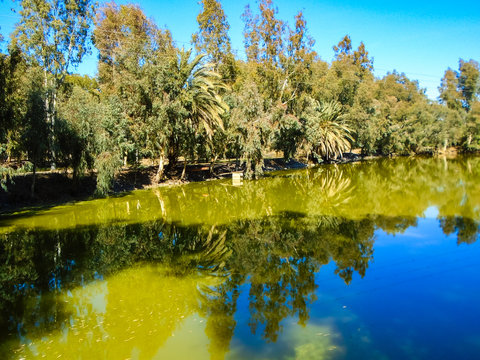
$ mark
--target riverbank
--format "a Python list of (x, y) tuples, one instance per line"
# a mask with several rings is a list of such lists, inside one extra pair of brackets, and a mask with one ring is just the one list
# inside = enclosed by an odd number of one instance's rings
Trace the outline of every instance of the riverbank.
[[(12, 181), (7, 184), (8, 191), (0, 190), (0, 213), (12, 212), (29, 207), (40, 207), (58, 205), (74, 201), (86, 200), (95, 197), (96, 181), (96, 173), (92, 172), (82, 177), (75, 185), (71, 173), (64, 171), (41, 171), (37, 173), (35, 196), (31, 198), (30, 191), (32, 180), (32, 173), (27, 173), (14, 176)], [(243, 170), (236, 161), (223, 161), (216, 164), (212, 172), (209, 163), (191, 164), (187, 165), (184, 178), (182, 178), (183, 166), (182, 162), (176, 167), (166, 172), (164, 180), (159, 183), (155, 181), (157, 167), (153, 165), (134, 168), (125, 168), (117, 175), (113, 188), (113, 195), (128, 191), (164, 186), (173, 186), (191, 182), (204, 181), (225, 178), (231, 178), (233, 172)], [(281, 158), (265, 159), (264, 170), (266, 172), (281, 170), (305, 168), (307, 164), (294, 160), (285, 161)]]
[[(87, 174), (74, 184), (71, 173), (64, 171), (39, 171), (37, 175), (35, 196), (31, 198), (30, 193), (32, 178), (32, 173), (16, 175), (8, 185), (8, 191), (0, 190), (0, 213), (8, 213), (26, 208), (45, 207), (59, 205), (70, 202), (90, 199), (95, 197), (96, 181), (96, 172)], [(183, 178), (182, 179), (183, 165), (180, 161), (177, 167), (166, 172), (164, 180), (159, 183), (155, 181), (157, 166), (153, 165), (146, 165), (136, 168), (125, 168), (117, 175), (113, 188), (113, 195), (135, 190), (166, 186), (173, 186), (192, 182), (205, 181), (232, 177), (232, 173), (244, 170), (237, 161), (219, 161), (211, 172), (209, 163), (188, 164)], [(274, 171), (298, 169), (305, 168), (309, 166), (306, 162), (291, 159), (287, 161), (283, 158), (273, 157), (264, 160), (264, 169), (266, 173)], [(357, 150), (346, 154), (340, 159), (335, 163), (345, 163), (380, 158), (385, 156), (376, 156), (362, 157)], [(456, 152), (449, 151), (446, 156), (455, 156)]]

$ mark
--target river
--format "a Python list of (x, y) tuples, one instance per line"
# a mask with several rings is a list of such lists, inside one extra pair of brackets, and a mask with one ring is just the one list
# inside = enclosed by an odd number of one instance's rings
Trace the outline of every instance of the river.
[(480, 352), (480, 157), (449, 158), (395, 158), (272, 173), (264, 178), (233, 185), (231, 180), (210, 181), (127, 193), (118, 196), (8, 214), (0, 216), (0, 358), (13, 359), (404, 359), (474, 359)]

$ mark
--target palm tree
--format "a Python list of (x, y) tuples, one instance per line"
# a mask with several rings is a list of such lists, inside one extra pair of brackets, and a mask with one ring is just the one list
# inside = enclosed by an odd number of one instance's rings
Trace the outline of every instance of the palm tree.
[[(193, 153), (196, 139), (204, 131), (210, 142), (213, 134), (216, 129), (224, 130), (221, 116), (228, 108), (218, 93), (227, 87), (222, 83), (220, 75), (213, 70), (214, 64), (203, 63), (204, 55), (198, 55), (190, 62), (191, 50), (187, 51), (179, 49), (168, 67), (162, 69), (160, 90), (163, 96), (162, 100), (167, 118), (169, 133), (166, 140), (168, 151), (169, 166), (173, 167), (182, 152), (185, 158), (183, 177), (185, 173), (185, 168), (187, 155)], [(159, 166), (156, 179), (160, 179), (164, 169)]]
[(327, 161), (334, 159), (340, 156), (351, 148), (350, 142), (353, 140), (350, 134), (350, 130), (346, 124), (342, 121), (341, 108), (340, 103), (333, 101), (324, 103), (311, 99), (310, 103), (302, 117), (305, 129), (305, 138), (307, 153), (312, 153), (317, 159), (321, 159)]
[(189, 63), (190, 51), (185, 52), (183, 50), (179, 52), (179, 71), (184, 77), (184, 82), (182, 88), (182, 98), (189, 112), (189, 115), (197, 131), (203, 127), (210, 139), (213, 134), (215, 128), (219, 128), (223, 130), (223, 123), (220, 115), (224, 113), (228, 108), (219, 94), (220, 91), (226, 89), (226, 85), (221, 80), (221, 75), (213, 70), (214, 65), (201, 63), (205, 55), (198, 55)]

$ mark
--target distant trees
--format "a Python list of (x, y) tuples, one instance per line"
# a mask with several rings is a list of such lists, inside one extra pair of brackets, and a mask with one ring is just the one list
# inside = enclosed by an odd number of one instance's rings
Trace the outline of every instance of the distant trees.
[(479, 100), (480, 92), (480, 71), (478, 62), (473, 60), (467, 61), (459, 59), (459, 70), (455, 71), (450, 69), (446, 71), (439, 87), (440, 97), (440, 102), (459, 115), (461, 119), (460, 124), (463, 135), (461, 138), (461, 145), (468, 150), (480, 150), (480, 118), (479, 114), (480, 104)]
[[(460, 59), (458, 70), (447, 69), (441, 82), (439, 102), (429, 100), (417, 82), (395, 71), (379, 79), (373, 76), (373, 61), (362, 41), (356, 49), (349, 35), (345, 35), (334, 48), (334, 57), (331, 63), (321, 60), (313, 49), (315, 42), (309, 32), (303, 12), (297, 13), (291, 24), (281, 19), (273, 0), (259, 0), (257, 8), (246, 7), (243, 16), (246, 59), (240, 59), (232, 50), (227, 19), (219, 0), (203, 0), (197, 17), (198, 29), (192, 36), (194, 51), (177, 47), (169, 30), (160, 28), (136, 5), (118, 5), (111, 1), (97, 10), (90, 0), (51, 0), (43, 2), (23, 0), (21, 4), (21, 18), (6, 54), (0, 54), (0, 179), (3, 187), (17, 167), (35, 170), (47, 164), (69, 168), (75, 181), (87, 171), (96, 170), (98, 192), (103, 195), (111, 191), (117, 173), (128, 164), (138, 165), (143, 158), (158, 162), (156, 181), (162, 181), (167, 167), (174, 168), (181, 158), (185, 169), (187, 162), (202, 161), (210, 162), (212, 171), (216, 160), (223, 157), (237, 158), (248, 178), (262, 174), (264, 157), (273, 150), (282, 152), (285, 158), (303, 157), (316, 162), (334, 161), (351, 148), (359, 148), (364, 155), (407, 154), (442, 151), (449, 146), (459, 146), (466, 151), (480, 150), (480, 73), (477, 61)], [(92, 40), (98, 51), (98, 75), (94, 78), (70, 74), (87, 50), (94, 23)], [(15, 166), (9, 161), (14, 158), (19, 160)]]

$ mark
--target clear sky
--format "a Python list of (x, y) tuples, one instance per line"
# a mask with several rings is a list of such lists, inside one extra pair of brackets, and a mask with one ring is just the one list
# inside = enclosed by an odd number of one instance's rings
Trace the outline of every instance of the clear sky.
[[(330, 1), (316, 0), (273, 0), (279, 11), (279, 17), (293, 26), (293, 17), (299, 10), (303, 11), (310, 34), (316, 41), (315, 49), (322, 59), (330, 62), (334, 56), (332, 48), (346, 33), (351, 36), (355, 48), (363, 40), (369, 53), (374, 59), (375, 76), (381, 77), (388, 71), (396, 70), (404, 73), (411, 79), (418, 80), (422, 88), (426, 88), (428, 96), (433, 99), (438, 96), (438, 87), (444, 72), (448, 67), (458, 69), (458, 58), (480, 60), (480, 0), (467, 0), (459, 2), (441, 0), (437, 1), (407, 0), (400, 1), (376, 0), (351, 1), (343, 0)], [(197, 0), (158, 1), (145, 0), (133, 2), (139, 5), (149, 17), (153, 18), (158, 25), (170, 29), (179, 46), (189, 47), (191, 36), (197, 29), (196, 17), (201, 8)], [(244, 56), (243, 45), (243, 23), (240, 18), (246, 4), (250, 3), (252, 8), (257, 8), (257, 2), (245, 0), (222, 0), (222, 5), (229, 21), (232, 45), (240, 57)], [(8, 41), (8, 36), (19, 17), (9, 9), (18, 7), (18, 1), (4, 0), (0, 4), (0, 32)], [(91, 75), (96, 74), (96, 53), (87, 58), (77, 71)], [(132, 1), (117, 1), (119, 3), (127, 3)]]

